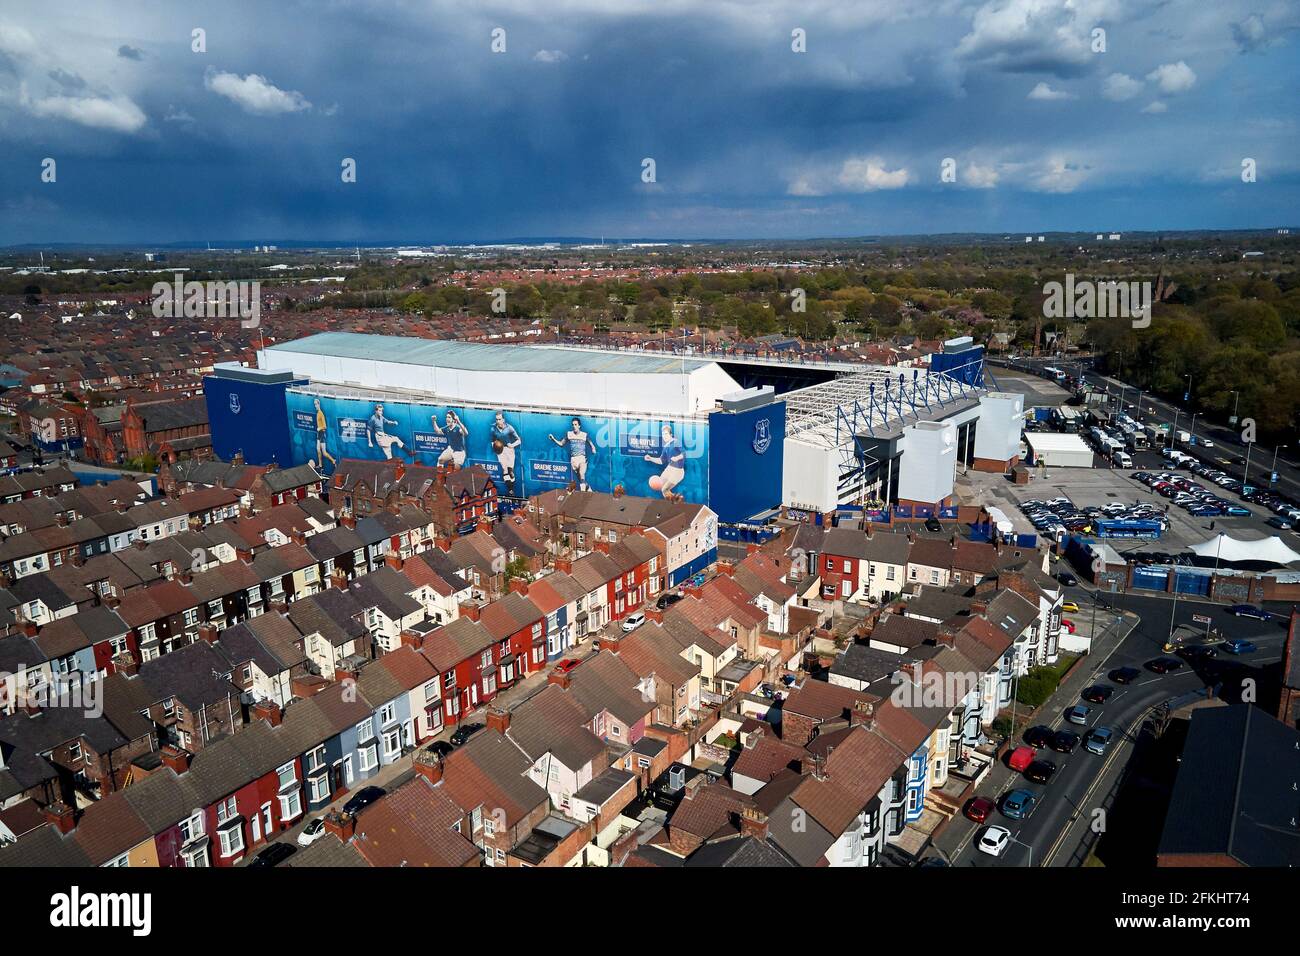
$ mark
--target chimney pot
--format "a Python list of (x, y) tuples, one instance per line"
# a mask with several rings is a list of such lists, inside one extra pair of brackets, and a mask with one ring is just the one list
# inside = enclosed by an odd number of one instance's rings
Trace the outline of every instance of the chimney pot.
[(508, 731), (511, 720), (510, 712), (503, 708), (489, 707), (486, 718), (486, 728), (493, 729), (504, 735)]
[(355, 819), (352, 815), (345, 812), (330, 812), (324, 819), (324, 826), (327, 831), (334, 834), (342, 842), (346, 843), (351, 840), (355, 832)]
[(74, 830), (76, 825), (76, 818), (74, 809), (63, 802), (54, 802), (43, 808), (43, 813), (47, 822), (53, 826), (61, 833), (66, 835)]

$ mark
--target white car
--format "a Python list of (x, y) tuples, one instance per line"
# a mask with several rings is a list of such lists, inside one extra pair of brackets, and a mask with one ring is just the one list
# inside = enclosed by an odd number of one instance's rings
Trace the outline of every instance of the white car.
[(976, 846), (980, 852), (999, 858), (1010, 842), (1010, 831), (1004, 827), (996, 826), (990, 826), (985, 829)]
[(300, 847), (307, 847), (315, 842), (325, 836), (324, 817), (318, 817), (311, 820), (307, 823), (299, 834), (296, 841)]
[(622, 623), (621, 627), (624, 632), (631, 632), (645, 622), (646, 618), (644, 613), (638, 611), (628, 616)]

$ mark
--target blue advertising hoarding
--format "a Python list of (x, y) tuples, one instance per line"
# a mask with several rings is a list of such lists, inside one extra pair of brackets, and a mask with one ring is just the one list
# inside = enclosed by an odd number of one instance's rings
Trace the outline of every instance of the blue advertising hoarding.
[(293, 463), (314, 462), (325, 475), (331, 474), (338, 458), (395, 459), (422, 465), (453, 464), (460, 468), (479, 463), (490, 473), (502, 494), (521, 498), (572, 483), (581, 488), (610, 493), (620, 486), (630, 495), (680, 497), (693, 502), (709, 504), (709, 425), (702, 421), (521, 411), (506, 403), (496, 409), (330, 395), (308, 388), (288, 390), (286, 397)]

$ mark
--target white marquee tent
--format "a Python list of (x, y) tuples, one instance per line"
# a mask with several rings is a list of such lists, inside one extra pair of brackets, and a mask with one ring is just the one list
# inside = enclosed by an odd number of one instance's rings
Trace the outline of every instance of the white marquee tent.
[(1252, 540), (1235, 538), (1222, 532), (1201, 543), (1192, 546), (1191, 550), (1200, 556), (1227, 562), (1254, 561), (1285, 565), (1300, 561), (1300, 554), (1290, 548), (1277, 536)]

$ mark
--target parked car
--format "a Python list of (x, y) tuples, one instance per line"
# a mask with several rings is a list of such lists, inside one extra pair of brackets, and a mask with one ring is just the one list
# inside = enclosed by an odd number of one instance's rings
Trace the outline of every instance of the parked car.
[(1062, 628), (1068, 633), (1072, 635), (1076, 632), (1076, 626), (1073, 621), (1066, 619), (1062, 619), (1061, 624)]
[(464, 745), (472, 735), (483, 728), (483, 724), (471, 723), (467, 723), (459, 726), (453, 733), (450, 738), (452, 745), (456, 747)]
[(1022, 736), (1026, 744), (1033, 748), (1039, 748), (1049, 746), (1051, 738), (1054, 732), (1049, 727), (1042, 725), (1037, 725), (1026, 730)]
[(454, 748), (448, 741), (439, 741), (432, 741), (425, 749), (430, 754), (440, 757), (445, 758), (453, 752)]
[(1073, 587), (1078, 585), (1078, 579), (1072, 574), (1068, 572), (1059, 572), (1057, 575), (1057, 580), (1063, 585), (1069, 587)]
[(323, 817), (317, 817), (308, 821), (297, 837), (298, 846), (306, 847), (325, 836), (326, 832)]
[(1067, 730), (1060, 730), (1055, 733), (1050, 744), (1051, 749), (1061, 753), (1071, 753), (1080, 741), (1080, 734)]
[(1078, 604), (1074, 601), (1064, 601), (1061, 606), (1063, 611), (1075, 613), (1079, 612), (1080, 608)]
[(1104, 754), (1113, 737), (1112, 731), (1106, 727), (1094, 727), (1088, 734), (1084, 742), (1084, 747), (1088, 752), (1099, 755)]
[(1177, 658), (1167, 657), (1161, 657), (1148, 662), (1146, 665), (1147, 669), (1154, 673), (1163, 675), (1182, 668), (1183, 662)]
[(382, 787), (372, 786), (367, 786), (352, 796), (343, 806), (343, 811), (350, 815), (355, 816), (371, 804), (383, 797), (386, 791)]
[(1274, 516), (1267, 519), (1265, 523), (1269, 526), (1279, 530), (1291, 530), (1292, 524), (1285, 519), (1279, 516)]
[(682, 600), (685, 596), (673, 592), (669, 592), (660, 596), (656, 602), (656, 606), (659, 610), (663, 610)]
[(997, 826), (988, 826), (981, 835), (977, 845), (979, 851), (998, 858), (1010, 843), (1010, 831), (1003, 827)]
[(566, 674), (570, 672), (583, 663), (583, 659), (563, 659), (557, 663), (557, 668), (561, 673)]
[(1239, 617), (1247, 617), (1266, 621), (1271, 620), (1273, 616), (1270, 612), (1249, 604), (1239, 604), (1227, 607), (1227, 612)]
[(1034, 760), (1024, 772), (1026, 778), (1036, 783), (1047, 784), (1056, 772), (1057, 766), (1053, 761), (1045, 759)]
[(1028, 746), (1022, 746), (1014, 749), (1008, 757), (1008, 766), (1014, 771), (1023, 772), (1037, 757), (1037, 752), (1035, 748)]
[(967, 818), (977, 823), (984, 823), (995, 809), (995, 804), (993, 800), (987, 797), (975, 796), (967, 802), (964, 813)]
[(631, 632), (645, 622), (646, 618), (643, 612), (638, 611), (633, 613), (623, 620), (621, 627), (624, 632)]
[(248, 865), (252, 867), (274, 867), (291, 856), (297, 851), (297, 847), (292, 844), (281, 842), (275, 842), (270, 844), (257, 854)]
[(1228, 653), (1236, 655), (1252, 653), (1258, 650), (1257, 646), (1254, 642), (1240, 638), (1235, 638), (1223, 642), (1220, 646)]
[(1081, 693), (1081, 698), (1089, 702), (1100, 704), (1104, 703), (1114, 694), (1114, 688), (1104, 685), (1093, 685), (1084, 689)]
[(1010, 791), (1002, 798), (1001, 813), (1009, 819), (1020, 820), (1028, 818), (1037, 804), (1037, 799), (1031, 791), (1017, 788)]
[(925, 529), (930, 532), (935, 533), (943, 531), (941, 522), (935, 517), (932, 515), (925, 520), (924, 525)]

